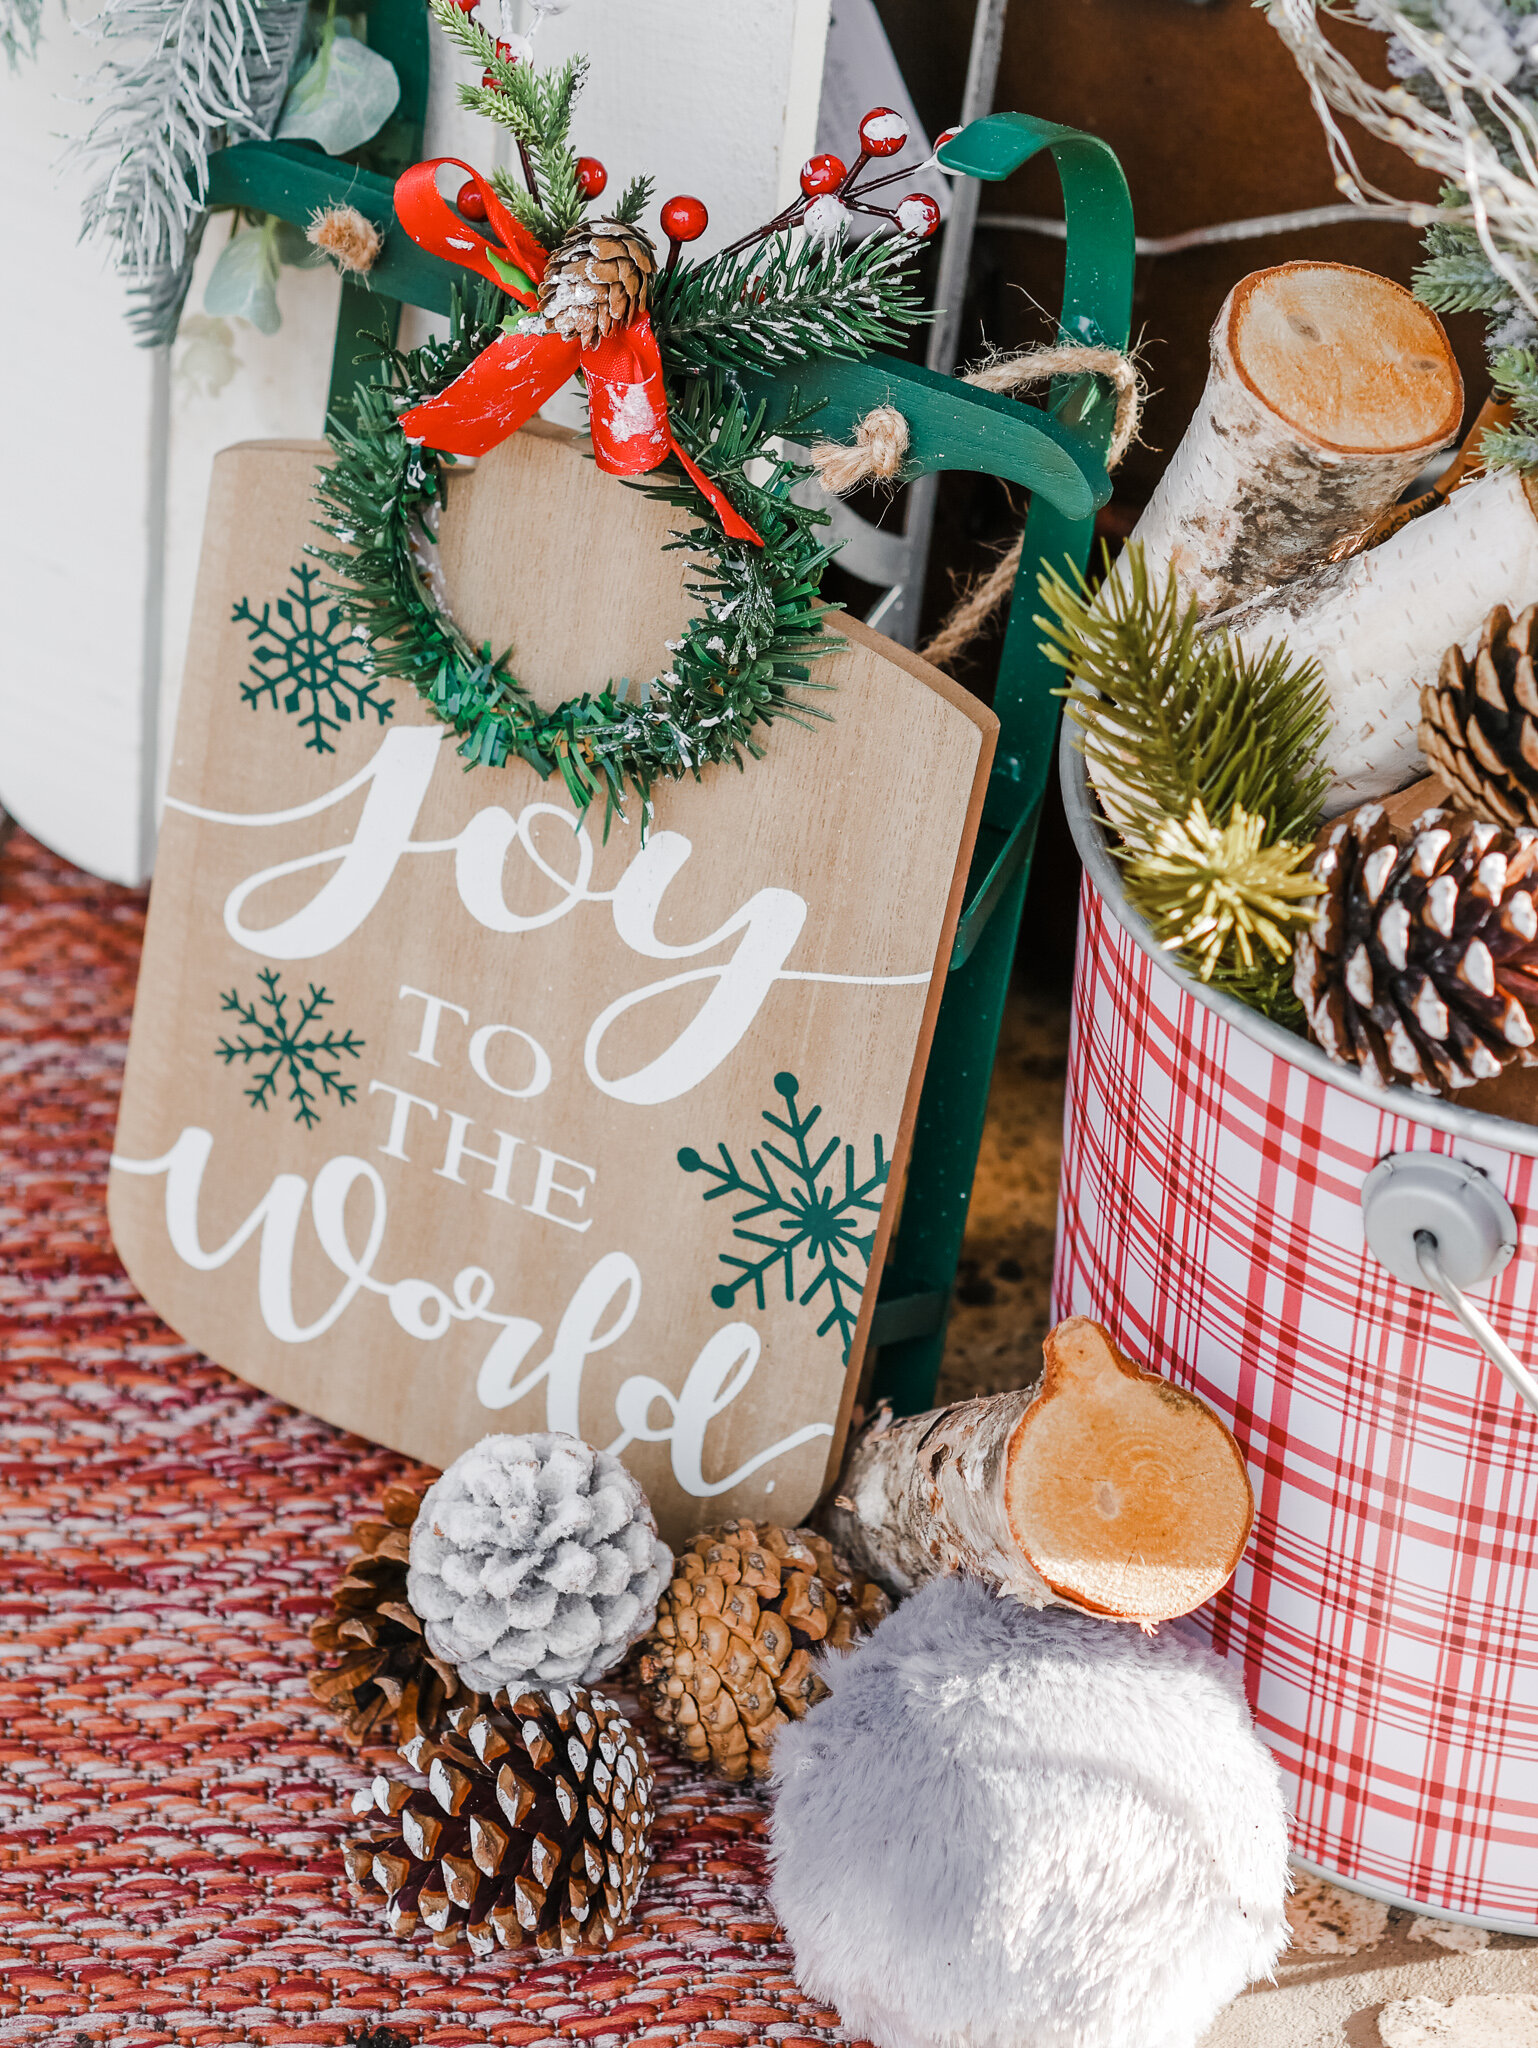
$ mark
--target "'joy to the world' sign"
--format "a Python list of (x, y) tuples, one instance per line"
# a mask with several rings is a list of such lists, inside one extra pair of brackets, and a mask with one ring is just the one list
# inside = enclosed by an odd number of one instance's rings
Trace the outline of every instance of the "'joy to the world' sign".
[[(818, 666), (832, 723), (774, 725), (763, 762), (658, 790), (653, 825), (577, 817), (563, 789), (521, 764), (469, 771), (411, 691), (380, 681), (307, 555), (318, 444), (273, 443), (232, 448), (218, 458), (110, 1188), (112, 1231), (130, 1273), (173, 1328), (245, 1378), (321, 1416), (441, 1466), (489, 1429), (565, 1428), (626, 1457), (675, 1541), (730, 1512), (795, 1521), (814, 1501), (840, 1439), (891, 1218), (996, 727), (989, 713), (913, 657), (842, 621), (847, 647)], [(690, 610), (679, 554), (660, 551), (677, 514), (597, 473), (563, 435), (522, 433), (453, 485), (440, 539), (450, 602), (476, 640), (514, 648), (520, 674), (547, 700), (655, 670)]]

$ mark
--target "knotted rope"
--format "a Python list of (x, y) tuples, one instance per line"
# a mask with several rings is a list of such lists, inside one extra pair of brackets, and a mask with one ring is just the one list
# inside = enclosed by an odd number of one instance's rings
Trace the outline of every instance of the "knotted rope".
[[(1144, 390), (1135, 364), (1127, 354), (1111, 348), (1063, 344), (999, 357), (964, 375), (963, 381), (994, 393), (1016, 392), (1060, 375), (1103, 374), (1116, 392), (1116, 413), (1105, 467), (1115, 469), (1136, 437)], [(911, 443), (907, 420), (894, 406), (877, 407), (856, 424), (854, 446), (823, 441), (811, 447), (809, 457), (826, 489), (839, 496), (870, 480), (894, 482), (899, 478)], [(940, 667), (972, 643), (1012, 589), (1021, 559), (1023, 531), (992, 570), (969, 585), (921, 656)]]

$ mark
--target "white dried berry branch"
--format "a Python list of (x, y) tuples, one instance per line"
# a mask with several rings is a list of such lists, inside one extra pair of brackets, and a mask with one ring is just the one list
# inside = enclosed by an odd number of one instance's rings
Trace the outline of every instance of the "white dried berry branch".
[[(1339, 187), (1355, 204), (1405, 217), (1406, 202), (1382, 190), (1362, 170), (1338, 114), (1462, 188), (1466, 206), (1408, 207), (1417, 225), (1463, 219), (1472, 227), (1488, 262), (1532, 318), (1538, 321), (1538, 106), (1512, 87), (1532, 59), (1533, 17), (1499, 5), (1454, 10), (1435, 4), (1408, 9), (1380, 0), (1354, 0), (1347, 6), (1319, 0), (1265, 0), (1268, 18), (1298, 62), (1326, 135)], [(1391, 67), (1400, 77), (1420, 81), (1418, 92), (1399, 82), (1383, 88), (1368, 82), (1325, 33), (1320, 18), (1335, 18), (1391, 37)]]

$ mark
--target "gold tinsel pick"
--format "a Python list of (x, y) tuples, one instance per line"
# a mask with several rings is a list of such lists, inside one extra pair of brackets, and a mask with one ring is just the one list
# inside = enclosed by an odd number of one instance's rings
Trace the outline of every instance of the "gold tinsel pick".
[(1247, 973), (1256, 965), (1256, 940), (1278, 961), (1291, 954), (1293, 930), (1309, 922), (1319, 887), (1311, 871), (1313, 847), (1285, 840), (1265, 846), (1266, 821), (1235, 803), (1226, 826), (1213, 825), (1197, 798), (1184, 819), (1166, 819), (1156, 833), (1153, 849), (1127, 864), (1129, 890), (1154, 928), (1164, 949), (1187, 951), (1205, 983), (1228, 955)]

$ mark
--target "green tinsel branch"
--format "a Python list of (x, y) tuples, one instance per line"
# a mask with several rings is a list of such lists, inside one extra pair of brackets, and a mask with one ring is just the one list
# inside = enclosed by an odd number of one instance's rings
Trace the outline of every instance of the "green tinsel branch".
[(1197, 607), (1182, 602), (1173, 569), (1157, 588), (1135, 544), (1098, 592), (1047, 569), (1039, 586), (1051, 616), (1039, 618), (1048, 655), (1070, 672), (1071, 686), (1063, 693), (1107, 816), (1118, 834), (1128, 896), (1168, 949), (1181, 953), (1194, 972), (1278, 1018), (1294, 1013), (1290, 987), (1291, 936), (1310, 917), (1312, 842), (1329, 777), (1324, 757), (1331, 719), (1318, 666), (1296, 660), (1279, 644), (1252, 655), (1225, 632), (1202, 632)]

